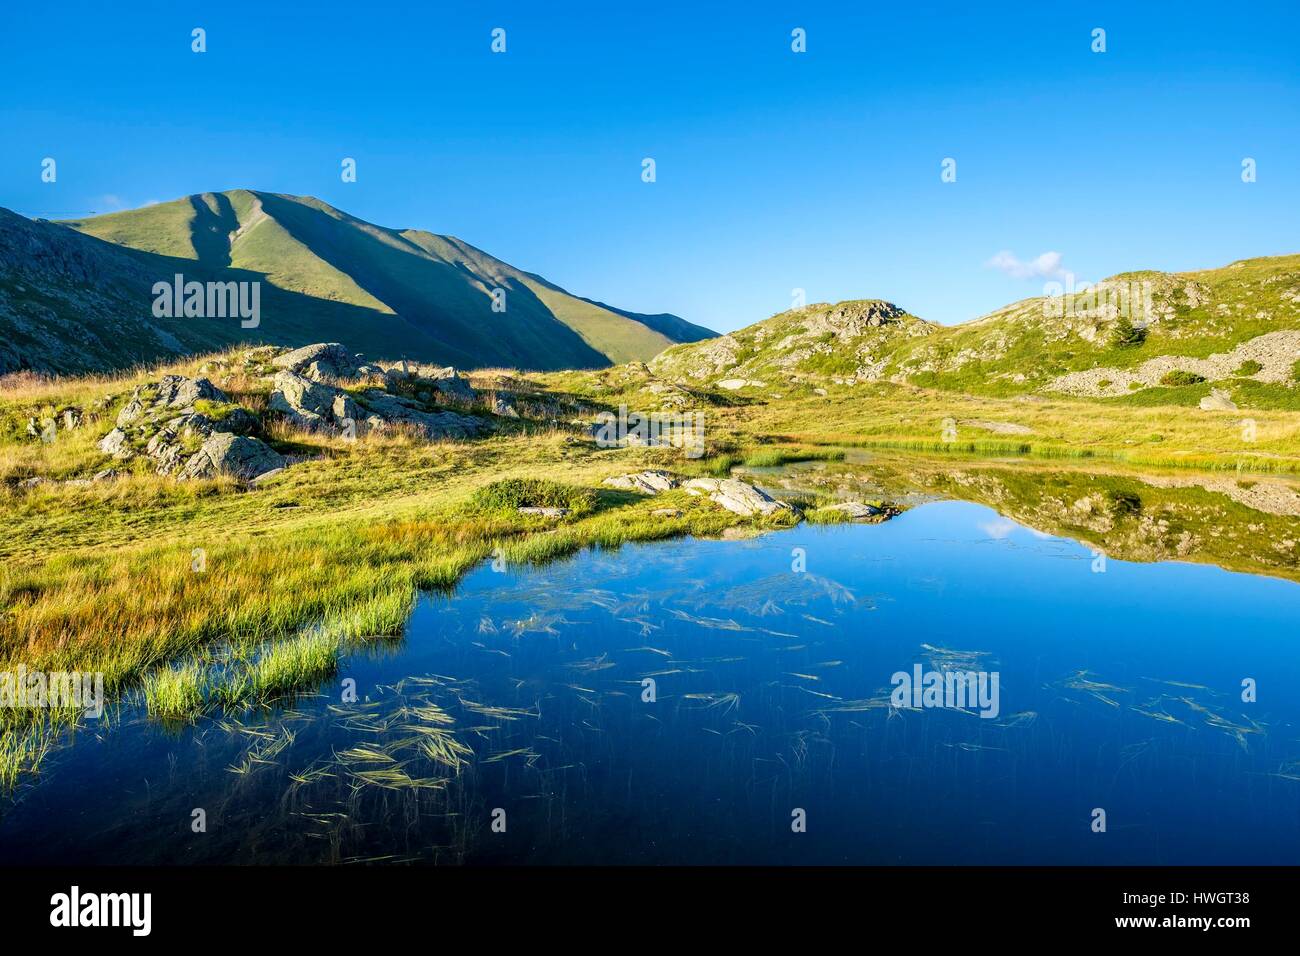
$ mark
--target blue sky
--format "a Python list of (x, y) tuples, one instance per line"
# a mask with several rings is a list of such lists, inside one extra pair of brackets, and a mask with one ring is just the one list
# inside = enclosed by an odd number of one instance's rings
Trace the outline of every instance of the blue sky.
[[(1038, 3), (1034, 4), (698, 3), (257, 3), (168, 2), (4, 4), (0, 12), (0, 204), (27, 215), (61, 219), (235, 186), (315, 196), (373, 223), (450, 233), (581, 294), (640, 311), (670, 311), (725, 332), (790, 307), (792, 288), (805, 288), (809, 302), (880, 296), (934, 321), (955, 323), (1032, 294), (1062, 269), (1091, 281), (1132, 268), (1183, 270), (1221, 265), (1238, 258), (1300, 251), (1300, 4)], [(40, 163), (47, 155), (58, 160), (58, 182), (41, 183)], [(341, 158), (357, 158), (358, 182), (340, 182)], [(193, 27), (207, 30), (207, 53), (190, 52)], [(506, 54), (489, 51), (494, 27), (506, 29)], [(957, 159), (957, 182), (941, 183), (940, 163)], [(807, 53), (791, 52), (793, 28), (807, 30)], [(1244, 157), (1256, 159), (1258, 182), (1240, 181)], [(656, 159), (657, 182), (640, 180), (644, 157)], [(1090, 51), (1095, 27), (1106, 29), (1106, 53)]]

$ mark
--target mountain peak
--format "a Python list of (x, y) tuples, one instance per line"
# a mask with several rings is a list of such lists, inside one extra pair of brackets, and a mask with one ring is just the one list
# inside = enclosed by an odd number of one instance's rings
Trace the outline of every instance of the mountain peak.
[[(31, 230), (51, 230), (50, 241), (81, 232), (85, 240), (70, 245), (69, 263), (81, 255), (98, 255), (107, 263), (93, 282), (94, 308), (77, 307), (86, 290), (63, 288), (68, 276), (47, 275), (37, 283), (27, 267), (26, 301), (15, 301), (8, 316), (0, 311), (0, 329), (24, 315), (41, 315), (40, 287), (68, 306), (52, 337), (68, 336), (57, 348), (42, 348), (33, 337), (18, 354), (0, 361), (61, 371), (89, 371), (112, 365), (113, 343), (103, 341), (84, 362), (76, 361), (74, 340), (86, 337), (106, 310), (121, 318), (125, 341), (116, 346), (126, 364), (194, 350), (211, 350), (247, 337), (284, 346), (330, 339), (373, 358), (412, 359), (464, 367), (593, 368), (651, 357), (673, 344), (711, 337), (714, 333), (673, 316), (647, 316), (594, 303), (457, 239), (421, 230), (388, 228), (363, 221), (315, 197), (237, 188), (196, 194), (142, 208), (58, 223), (0, 221), (14, 242)], [(263, 285), (263, 319), (255, 331), (244, 332), (237, 322), (153, 317), (148, 289), (178, 273), (204, 281), (257, 281)]]

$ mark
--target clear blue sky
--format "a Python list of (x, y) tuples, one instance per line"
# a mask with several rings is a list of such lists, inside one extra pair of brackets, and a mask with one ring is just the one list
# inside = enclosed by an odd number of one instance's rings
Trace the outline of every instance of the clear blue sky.
[[(374, 223), (450, 233), (581, 294), (639, 311), (667, 311), (727, 331), (789, 307), (792, 287), (806, 288), (809, 302), (882, 296), (936, 322), (955, 323), (1042, 290), (1045, 271), (1015, 267), (1051, 251), (1078, 277), (1093, 280), (1133, 268), (1192, 269), (1300, 249), (1300, 3), (744, 3), (313, 3), (243, 2), (5, 3), (0, 10), (0, 204), (30, 216), (70, 217), (235, 186), (315, 196)], [(342, 184), (338, 166), (345, 155), (358, 159), (358, 183)], [(191, 53), (190, 30), (207, 29), (208, 53)], [(808, 53), (791, 53), (790, 30), (807, 29)], [(507, 29), (507, 53), (489, 52), (492, 28)], [(40, 162), (57, 158), (58, 183), (40, 182)], [(1242, 157), (1258, 161), (1258, 182), (1241, 183)], [(1092, 28), (1107, 29), (1107, 53), (1090, 52)], [(957, 183), (939, 181), (943, 158), (957, 159)], [(641, 160), (656, 159), (658, 182), (641, 182)], [(1001, 271), (988, 261), (1003, 251), (1014, 256)]]

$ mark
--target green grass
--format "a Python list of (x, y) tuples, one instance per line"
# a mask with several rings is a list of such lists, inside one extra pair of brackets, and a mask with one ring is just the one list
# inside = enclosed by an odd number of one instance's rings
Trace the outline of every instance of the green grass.
[(166, 721), (190, 721), (200, 715), (205, 706), (206, 672), (199, 663), (190, 663), (174, 667), (163, 667), (146, 675), (143, 684), (146, 709), (149, 716)]
[(512, 478), (496, 481), (475, 491), (471, 499), (471, 508), (478, 512), (504, 511), (513, 512), (520, 508), (564, 508), (575, 514), (583, 514), (594, 510), (597, 498), (592, 491), (549, 480), (533, 478)]
[(295, 639), (266, 646), (250, 669), (247, 685), (249, 698), (259, 703), (266, 703), (308, 687), (318, 684), (334, 674), (338, 667), (339, 642), (337, 637), (325, 631), (307, 633)]

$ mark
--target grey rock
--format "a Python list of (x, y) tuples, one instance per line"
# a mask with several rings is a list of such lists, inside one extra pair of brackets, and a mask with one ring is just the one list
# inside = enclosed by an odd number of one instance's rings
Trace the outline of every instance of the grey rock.
[(159, 380), (151, 395), (147, 387), (137, 388), (128, 402), (119, 412), (116, 422), (119, 429), (133, 423), (146, 415), (157, 416), (165, 412), (190, 408), (199, 400), (226, 402), (229, 398), (206, 378), (190, 378), (182, 376), (168, 375)]
[(286, 466), (285, 459), (259, 439), (225, 432), (215, 432), (209, 436), (198, 452), (187, 461), (179, 477), (183, 479), (210, 478), (222, 474), (227, 474), (246, 479), (251, 479)]
[(642, 494), (653, 495), (675, 488), (679, 485), (678, 479), (666, 471), (658, 470), (649, 470), (641, 472), (606, 478), (602, 484), (618, 489), (634, 491)]
[(331, 419), (336, 398), (344, 393), (333, 387), (315, 382), (288, 370), (277, 372), (273, 379), (273, 390), (269, 398), (268, 406), (271, 410), (283, 414), (301, 426), (313, 429), (327, 424)]
[(430, 439), (474, 437), (490, 430), (488, 425), (480, 419), (452, 412), (427, 412), (413, 402), (377, 389), (369, 389), (362, 393), (360, 403), (369, 414), (365, 421), (371, 427), (382, 429), (396, 425), (415, 427)]
[(1239, 407), (1232, 401), (1229, 393), (1220, 389), (1212, 389), (1211, 394), (1200, 399), (1199, 406), (1201, 410), (1235, 410)]
[(734, 513), (745, 516), (758, 515), (767, 515), (780, 511), (794, 511), (789, 504), (772, 498), (760, 489), (735, 479), (696, 478), (686, 482), (685, 487), (690, 493), (707, 495), (713, 502)]
[(452, 366), (441, 367), (421, 363), (399, 362), (383, 364), (384, 376), (389, 385), (428, 383), (442, 396), (451, 399), (466, 402), (474, 400), (477, 394), (471, 384)]
[(653, 509), (650, 515), (658, 517), (677, 518), (683, 516), (683, 510), (672, 508)]
[(120, 428), (113, 428), (98, 444), (98, 448), (103, 452), (119, 459), (130, 458), (134, 453), (128, 444), (128, 435)]
[(846, 502), (823, 507), (821, 511), (840, 512), (855, 520), (860, 520), (875, 517), (883, 514), (883, 510), (874, 506), (859, 502)]
[(278, 368), (301, 374), (307, 379), (318, 382), (328, 378), (349, 379), (357, 376), (359, 362), (355, 355), (339, 343), (317, 343), (293, 350), (272, 359), (272, 365)]
[(563, 517), (569, 514), (569, 509), (557, 507), (519, 507), (517, 510), (519, 514), (545, 516), (543, 517), (556, 518)]
[(162, 378), (158, 384), (155, 407), (176, 408), (192, 407), (197, 400), (204, 400), (219, 402), (228, 402), (227, 395), (205, 378), (194, 379), (182, 376), (169, 375)]
[(250, 483), (254, 485), (260, 485), (279, 475), (284, 472), (285, 468), (281, 466), (262, 473), (250, 479)]
[(331, 406), (331, 413), (335, 421), (341, 423), (347, 420), (358, 421), (361, 417), (360, 409), (356, 402), (348, 395), (344, 393), (339, 393), (335, 397)]
[(114, 480), (121, 476), (117, 470), (109, 468), (99, 471), (93, 475), (92, 480), (97, 482)]

